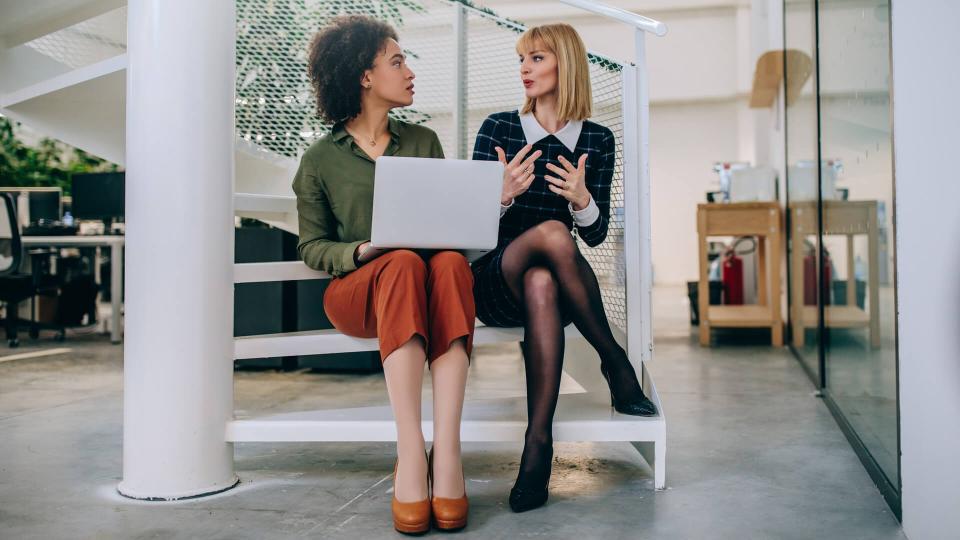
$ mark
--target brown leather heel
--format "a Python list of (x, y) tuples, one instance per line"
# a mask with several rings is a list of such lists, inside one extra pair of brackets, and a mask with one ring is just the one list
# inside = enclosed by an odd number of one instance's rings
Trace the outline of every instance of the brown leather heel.
[[(468, 499), (465, 492), (465, 478), (464, 481), (464, 496), (457, 498), (447, 498), (431, 496), (430, 500), (433, 517), (433, 524), (438, 529), (446, 531), (454, 531), (462, 529), (466, 527), (469, 508)], [(433, 453), (432, 447), (428, 459), (428, 467), (429, 477), (432, 483), (432, 459)]]
[[(391, 508), (395, 530), (405, 534), (423, 534), (429, 530), (431, 521), (431, 503), (428, 494), (428, 499), (412, 502), (401, 502), (396, 497), (396, 489), (392, 498)], [(397, 460), (394, 472), (394, 487), (398, 464)]]

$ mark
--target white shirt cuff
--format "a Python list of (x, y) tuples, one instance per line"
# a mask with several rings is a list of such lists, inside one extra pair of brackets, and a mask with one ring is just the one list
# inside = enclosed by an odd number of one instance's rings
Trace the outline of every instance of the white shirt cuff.
[(510, 203), (507, 205), (503, 205), (501, 202), (500, 209), (500, 217), (502, 218), (510, 207), (514, 204), (514, 199), (511, 199)]
[(568, 207), (572, 215), (575, 222), (578, 226), (585, 227), (594, 224), (600, 217), (600, 211), (592, 196), (584, 209), (578, 211), (574, 209), (572, 203), (568, 203)]

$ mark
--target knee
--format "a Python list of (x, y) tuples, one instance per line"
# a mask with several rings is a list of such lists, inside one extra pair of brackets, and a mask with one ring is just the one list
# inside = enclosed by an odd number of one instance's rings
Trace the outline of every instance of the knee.
[(431, 257), (428, 264), (430, 273), (433, 276), (442, 277), (447, 275), (456, 277), (458, 280), (469, 279), (472, 287), (472, 272), (469, 264), (463, 255), (455, 251), (443, 251), (436, 254)]
[(576, 253), (576, 247), (570, 231), (565, 224), (557, 220), (548, 220), (536, 226), (543, 238), (542, 246), (545, 254), (554, 259), (561, 260), (572, 259)]
[(469, 264), (464, 256), (458, 252), (454, 251), (442, 251), (430, 257), (429, 266), (430, 270), (441, 270), (470, 271)]
[(544, 267), (532, 267), (525, 272), (524, 277), (524, 296), (528, 307), (532, 307), (556, 305), (558, 298), (558, 288), (556, 280), (552, 272), (548, 269)]
[(426, 264), (420, 256), (412, 251), (400, 249), (389, 252), (381, 256), (384, 260), (384, 271), (389, 271), (412, 272), (415, 274), (426, 274)]
[(551, 219), (540, 223), (535, 227), (544, 234), (552, 236), (563, 235), (570, 236), (570, 231), (564, 223), (555, 219)]

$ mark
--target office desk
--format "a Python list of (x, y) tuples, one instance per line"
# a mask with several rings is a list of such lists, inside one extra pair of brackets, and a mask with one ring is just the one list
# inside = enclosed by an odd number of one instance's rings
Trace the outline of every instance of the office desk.
[(120, 344), (122, 336), (122, 294), (123, 272), (123, 254), (125, 237), (121, 235), (104, 235), (100, 236), (86, 235), (78, 235), (74, 236), (22, 236), (21, 240), (24, 247), (109, 247), (111, 258), (111, 342)]

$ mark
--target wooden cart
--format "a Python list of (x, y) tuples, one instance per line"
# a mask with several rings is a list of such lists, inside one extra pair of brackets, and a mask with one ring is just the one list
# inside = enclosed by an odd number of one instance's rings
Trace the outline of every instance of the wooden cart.
[[(782, 212), (777, 202), (748, 202), (744, 203), (715, 203), (698, 205), (698, 225), (700, 269), (698, 302), (700, 317), (699, 339), (702, 346), (710, 346), (710, 329), (724, 327), (769, 327), (771, 331), (771, 341), (774, 346), (783, 346), (783, 324), (781, 308), (781, 255), (783, 243)], [(709, 305), (707, 242), (709, 236), (758, 236), (757, 268), (758, 303), (754, 305)]]

